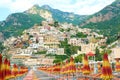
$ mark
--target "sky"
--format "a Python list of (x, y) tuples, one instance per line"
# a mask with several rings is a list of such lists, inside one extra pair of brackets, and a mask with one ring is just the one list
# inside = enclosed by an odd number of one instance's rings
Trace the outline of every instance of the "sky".
[(34, 5), (37, 4), (40, 6), (44, 5), (48, 5), (53, 8), (56, 9), (58, 9), (62, 11), (68, 12), (72, 12), (76, 14), (85, 15), (90, 15), (95, 13), (99, 11), (105, 7), (106, 6), (110, 4), (114, 1), (116, 0), (1, 0), (0, 3), (0, 21), (5, 20), (6, 18), (9, 14), (18, 12), (22, 12), (29, 9), (30, 8)]

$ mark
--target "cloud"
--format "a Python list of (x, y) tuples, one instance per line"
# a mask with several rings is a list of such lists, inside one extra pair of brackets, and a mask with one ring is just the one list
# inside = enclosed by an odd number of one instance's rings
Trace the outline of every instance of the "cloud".
[(12, 3), (10, 6), (10, 10), (13, 12), (17, 12), (26, 10), (34, 5), (32, 3), (35, 1), (33, 0), (17, 0), (13, 2)]
[(60, 9), (60, 10), (69, 12), (73, 12), (77, 14), (85, 14), (83, 15), (88, 14), (92, 14), (100, 10), (105, 7), (105, 6), (110, 4), (114, 1), (116, 0), (1, 0), (0, 3), (0, 7), (2, 7), (10, 9), (11, 12), (21, 12), (26, 10), (31, 7), (35, 4), (39, 4), (41, 6), (45, 4), (47, 4), (56, 9)]
[(59, 5), (59, 3), (56, 7), (64, 11), (71, 12), (75, 12), (75, 13), (84, 15), (85, 14), (92, 14), (96, 12), (97, 12), (102, 9), (107, 5), (111, 4), (114, 0), (76, 0), (76, 3), (72, 4), (73, 3), (69, 4), (65, 4)]

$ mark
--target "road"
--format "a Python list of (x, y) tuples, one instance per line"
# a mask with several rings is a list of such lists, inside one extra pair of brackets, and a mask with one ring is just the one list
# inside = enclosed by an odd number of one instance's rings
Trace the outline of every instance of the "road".
[(39, 80), (58, 80), (54, 78), (56, 77), (52, 75), (50, 75), (47, 73), (40, 71), (34, 71), (34, 72), (36, 76)]
[[(65, 75), (60, 77), (55, 75), (50, 75), (49, 73), (37, 70), (30, 70), (26, 76), (25, 75), (24, 79), (20, 78), (22, 79), (18, 78), (16, 79), (19, 80), (85, 80), (83, 79), (88, 80), (94, 80), (95, 78), (95, 74), (93, 78), (93, 75), (87, 76), (86, 76), (78, 74), (74, 75), (74, 78), (72, 75), (70, 76)], [(114, 80), (120, 80), (120, 78), (114, 77)], [(96, 77), (96, 80), (101, 80), (101, 79)], [(115, 75), (115, 74), (114, 73), (114, 75)], [(117, 74), (116, 73), (116, 75), (117, 75)]]

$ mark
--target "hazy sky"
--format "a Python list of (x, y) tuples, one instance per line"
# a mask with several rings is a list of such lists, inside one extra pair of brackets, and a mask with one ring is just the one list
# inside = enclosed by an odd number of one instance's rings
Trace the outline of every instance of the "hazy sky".
[(0, 22), (1, 20), (5, 20), (5, 19), (9, 14), (17, 12), (22, 12), (28, 9), (34, 5), (35, 4), (39, 4), (41, 6), (46, 4), (52, 7), (53, 8), (58, 9), (63, 11), (72, 12), (77, 13), (75, 14), (86, 15), (92, 14), (96, 12), (97, 12), (106, 6), (110, 4), (114, 1), (116, 0), (1, 0), (0, 3)]

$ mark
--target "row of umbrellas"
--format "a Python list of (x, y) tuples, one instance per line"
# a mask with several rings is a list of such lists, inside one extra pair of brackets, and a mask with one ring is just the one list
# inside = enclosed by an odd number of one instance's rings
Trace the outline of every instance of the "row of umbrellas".
[(24, 66), (20, 66), (19, 68), (19, 66), (15, 64), (12, 66), (11, 65), (10, 60), (6, 58), (3, 59), (2, 55), (0, 53), (0, 80), (5, 80), (18, 77), (18, 76), (22, 76), (23, 75), (27, 72), (28, 72), (28, 68)]
[[(84, 55), (83, 58), (82, 62), (83, 64), (82, 68), (80, 69), (81, 68), (76, 68), (76, 65), (75, 65), (73, 57), (70, 58), (70, 61), (66, 60), (66, 62), (61, 64), (57, 64), (49, 67), (39, 67), (39, 71), (40, 70), (51, 73), (51, 74), (55, 73), (53, 74), (57, 73), (62, 74), (72, 74), (76, 73), (77, 70), (82, 70), (80, 71), (84, 74), (82, 75), (86, 75), (86, 76), (91, 74), (92, 70), (92, 69), (89, 64), (88, 57), (88, 55)], [(106, 53), (104, 53), (103, 57), (102, 68), (101, 65), (102, 64), (98, 63), (98, 72), (101, 74), (98, 76), (104, 80), (109, 80), (113, 78), (114, 77), (112, 73), (112, 70), (111, 65), (108, 59), (108, 54)], [(119, 72), (120, 70), (120, 63), (118, 59), (116, 61), (116, 71)]]
[(70, 58), (70, 63), (67, 59), (65, 63), (60, 63), (62, 64), (59, 63), (49, 67), (41, 67), (37, 69), (44, 71), (51, 73), (58, 74), (62, 74), (75, 73), (76, 72), (76, 68), (73, 57)]

